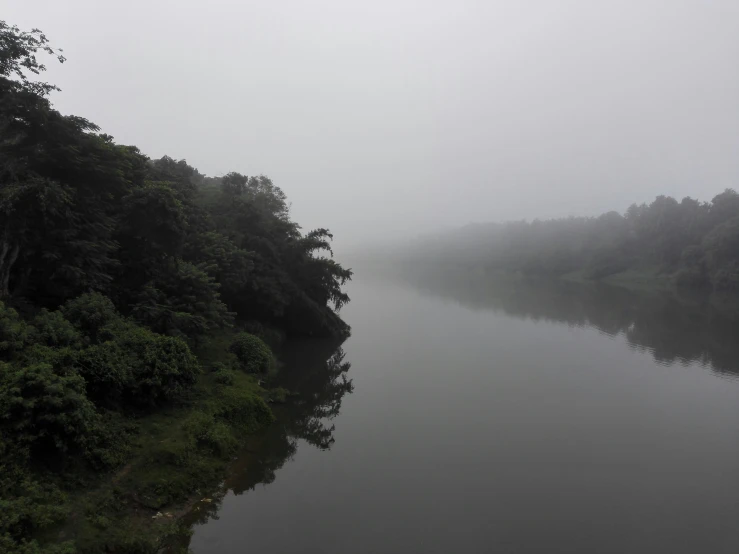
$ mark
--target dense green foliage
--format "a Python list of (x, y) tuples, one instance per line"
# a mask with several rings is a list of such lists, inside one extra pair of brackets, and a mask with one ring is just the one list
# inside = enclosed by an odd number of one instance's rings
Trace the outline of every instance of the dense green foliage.
[[(206, 177), (182, 160), (148, 158), (135, 147), (119, 145), (84, 118), (63, 115), (53, 108), (48, 97), (57, 87), (33, 79), (45, 70), (39, 59), (43, 54), (65, 61), (39, 30), (24, 32), (0, 20), (0, 551), (29, 552), (74, 552), (74, 546), (38, 543), (43, 531), (67, 518), (67, 484), (125, 464), (135, 465), (138, 491), (129, 501), (153, 507), (184, 499), (207, 475), (212, 478), (243, 435), (273, 420), (264, 391), (245, 373), (264, 373), (274, 365), (270, 348), (257, 337), (246, 333), (235, 336), (231, 354), (222, 348), (226, 361), (206, 375), (192, 351), (235, 327), (259, 329), (265, 337), (287, 335), (346, 336), (350, 328), (336, 314), (349, 299), (341, 288), (353, 273), (332, 260), (329, 231), (320, 229), (303, 234), (290, 216), (285, 193), (265, 176), (248, 177), (234, 172), (218, 178)], [(146, 422), (167, 410), (182, 410), (167, 423), (170, 435), (156, 427), (146, 430)], [(102, 530), (110, 527), (103, 516), (91, 513), (87, 519)], [(101, 552), (99, 545), (76, 542), (81, 551)], [(186, 468), (174, 475), (169, 466)], [(127, 504), (116, 497), (115, 506)]]
[(97, 470), (111, 469), (125, 461), (133, 429), (130, 417), (143, 415), (158, 405), (178, 399), (194, 385), (199, 366), (186, 342), (179, 338), (159, 335), (120, 315), (107, 298), (97, 293), (90, 293), (68, 302), (59, 310), (51, 312), (43, 310), (28, 323), (15, 310), (0, 303), (0, 421), (0, 501), (5, 507), (4, 518), (0, 520), (0, 536), (6, 541), (23, 541), (33, 533), (65, 518), (64, 494), (54, 483), (65, 475), (86, 467)]
[(412, 259), (466, 266), (475, 266), (516, 271), (524, 274), (558, 276), (576, 272), (589, 279), (600, 279), (628, 271), (641, 271), (672, 278), (679, 286), (708, 287), (718, 290), (739, 290), (739, 195), (733, 190), (726, 190), (707, 203), (688, 198), (679, 201), (662, 195), (648, 205), (633, 205), (623, 214), (609, 212), (598, 217), (576, 217), (555, 220), (469, 226), (455, 233), (424, 239), (406, 255)]
[(270, 349), (260, 338), (248, 333), (240, 333), (234, 340), (229, 349), (229, 351), (236, 355), (241, 368), (248, 373), (266, 373), (273, 366), (273, 358)]
[(233, 172), (219, 178), (207, 178), (186, 163), (167, 157), (152, 161), (134, 147), (119, 145), (84, 118), (63, 115), (53, 109), (47, 97), (53, 86), (31, 82), (24, 76), (44, 70), (36, 59), (37, 50), (48, 47), (41, 33), (23, 33), (0, 22), (0, 254), (0, 299), (25, 299), (38, 306), (53, 309), (91, 289), (107, 295), (122, 314), (136, 318), (156, 332), (195, 339), (238, 318), (261, 321), (295, 335), (330, 335), (346, 333), (348, 329), (335, 313), (349, 299), (340, 287), (352, 274), (321, 252), (331, 254), (329, 230), (319, 229), (303, 234), (290, 216), (285, 193), (265, 176), (249, 177)]

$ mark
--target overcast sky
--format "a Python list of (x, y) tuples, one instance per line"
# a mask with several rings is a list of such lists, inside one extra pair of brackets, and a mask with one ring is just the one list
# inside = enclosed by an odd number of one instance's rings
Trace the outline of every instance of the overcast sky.
[(100, 0), (0, 0), (0, 17), (23, 28), (40, 27), (69, 60), (50, 69), (46, 77), (64, 90), (52, 97), (58, 110), (90, 118), (121, 143), (138, 145), (147, 155), (182, 158), (211, 176), (233, 171), (268, 174), (290, 196), (294, 217), (306, 228), (326, 226), (336, 233), (339, 246), (477, 221), (592, 214), (649, 200), (659, 193), (708, 199), (726, 187), (739, 187), (739, 0), (296, 0), (198, 0), (113, 2)]

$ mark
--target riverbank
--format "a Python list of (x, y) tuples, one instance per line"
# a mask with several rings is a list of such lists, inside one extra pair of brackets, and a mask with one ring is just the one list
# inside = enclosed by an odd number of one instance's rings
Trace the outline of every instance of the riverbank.
[(216, 488), (234, 454), (252, 434), (268, 426), (275, 419), (268, 404), (285, 396), (281, 388), (271, 391), (263, 386), (262, 377), (227, 368), (235, 366), (235, 355), (227, 351), (236, 333), (226, 332), (211, 337), (195, 350), (202, 369), (194, 386), (178, 403), (130, 421), (128, 452), (125, 463), (113, 472), (102, 475), (86, 472), (61, 475), (59, 486), (68, 494), (61, 507), (67, 514), (63, 523), (52, 527), (36, 538), (40, 544), (69, 545), (69, 552), (96, 553), (108, 551), (145, 554), (158, 552), (165, 548), (170, 552), (187, 551), (178, 547), (189, 532), (188, 526), (179, 521), (197, 502), (208, 503), (207, 492)]
[(584, 271), (578, 271), (565, 274), (559, 277), (562, 280), (581, 283), (603, 283), (633, 290), (667, 290), (676, 287), (673, 275), (662, 272), (657, 268), (642, 268), (638, 269), (630, 269), (622, 272), (616, 273), (600, 278), (593, 278), (586, 275)]

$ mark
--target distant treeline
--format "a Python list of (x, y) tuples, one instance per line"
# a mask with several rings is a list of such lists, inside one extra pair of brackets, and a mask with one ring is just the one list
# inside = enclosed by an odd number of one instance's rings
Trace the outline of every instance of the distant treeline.
[(575, 273), (586, 279), (600, 279), (632, 270), (668, 277), (681, 286), (710, 287), (716, 290), (739, 290), (739, 194), (728, 188), (709, 202), (703, 202), (687, 197), (679, 201), (668, 196), (659, 196), (651, 204), (631, 205), (624, 214), (609, 212), (596, 217), (574, 217), (541, 221), (470, 225), (457, 231), (418, 240), (404, 256), (415, 261), (483, 267), (517, 272), (533, 275), (560, 276)]

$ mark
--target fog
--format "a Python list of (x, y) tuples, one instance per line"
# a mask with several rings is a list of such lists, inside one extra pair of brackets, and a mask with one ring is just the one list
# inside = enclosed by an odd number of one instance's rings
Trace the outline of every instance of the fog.
[(58, 110), (89, 118), (122, 143), (135, 144), (153, 158), (166, 154), (183, 159), (211, 176), (233, 171), (268, 174), (289, 196), (294, 218), (306, 228), (330, 227), (340, 248), (472, 222), (588, 215), (652, 199), (657, 193), (706, 199), (739, 182), (739, 4), (734, 0), (579, 0), (397, 1), (349, 2), (345, 0), (288, 1), (196, 1), (3, 0), (2, 18), (23, 28), (40, 27), (69, 60), (63, 65), (51, 64), (46, 79), (62, 87), (52, 98)]

